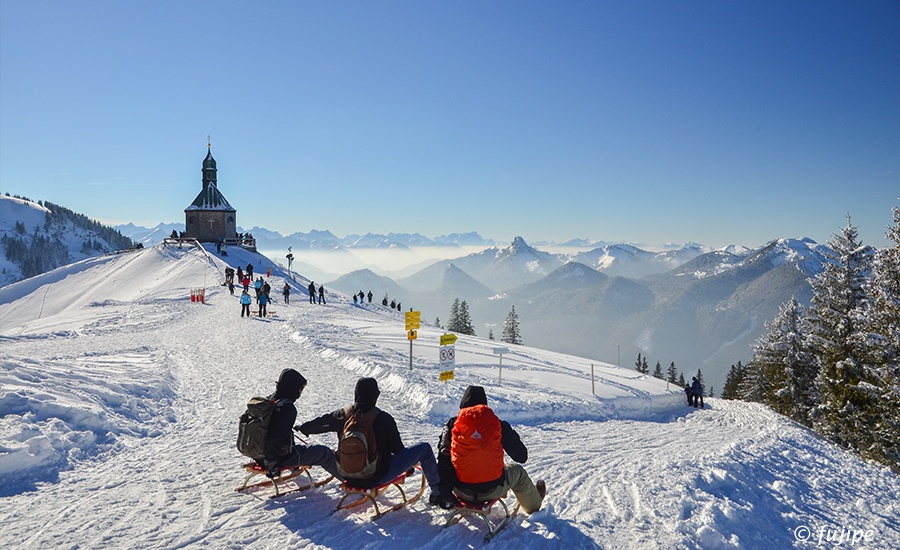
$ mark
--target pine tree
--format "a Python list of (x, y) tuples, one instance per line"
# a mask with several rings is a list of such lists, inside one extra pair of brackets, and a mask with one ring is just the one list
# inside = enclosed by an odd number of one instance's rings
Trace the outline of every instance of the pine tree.
[(858, 233), (848, 217), (848, 224), (839, 235), (835, 235), (829, 243), (833, 251), (824, 265), (824, 270), (812, 280), (813, 296), (809, 312), (810, 328), (809, 345), (820, 365), (815, 385), (821, 397), (820, 405), (813, 411), (813, 426), (816, 431), (840, 445), (859, 451), (870, 448), (874, 430), (872, 412), (877, 406), (879, 385), (867, 364), (867, 354), (859, 339), (854, 337), (858, 333), (861, 316), (865, 316), (869, 307), (866, 291), (866, 280), (872, 268), (873, 249), (858, 242)]
[(667, 381), (673, 384), (677, 382), (677, 369), (673, 360), (669, 365), (667, 372)]
[(436, 317), (434, 323), (435, 326), (439, 328), (443, 328), (441, 325), (439, 317)]
[(489, 332), (488, 337), (489, 340), (493, 340), (495, 339), (492, 328), (489, 328)]
[(459, 306), (459, 319), (458, 324), (460, 333), (467, 335), (475, 336), (476, 334), (469, 312), (467, 303), (464, 299)]
[(501, 341), (512, 344), (521, 345), (522, 343), (520, 332), (518, 316), (516, 314), (514, 305), (513, 305), (504, 322)]
[(643, 374), (649, 374), (649, 367), (646, 356), (642, 358), (639, 352), (638, 358), (635, 364), (637, 371)]
[(447, 330), (451, 332), (461, 332), (460, 327), (460, 301), (457, 297), (452, 304), (449, 317), (447, 324)]
[(779, 413), (789, 417), (805, 425), (810, 426), (809, 414), (816, 403), (814, 384), (818, 368), (815, 358), (807, 348), (804, 325), (805, 310), (794, 297), (782, 306), (779, 313), (771, 323), (765, 322), (769, 332), (757, 342), (751, 360), (754, 370), (756, 397)]
[(900, 208), (893, 208), (894, 225), (888, 228), (886, 236), (895, 245), (880, 250), (875, 254), (869, 293), (871, 297), (869, 315), (860, 315), (862, 328), (856, 336), (867, 349), (872, 350), (868, 359), (873, 371), (872, 376), (878, 383), (878, 398), (873, 420), (872, 441), (869, 447), (861, 450), (861, 454), (892, 466), (895, 470), (900, 471), (900, 386)]
[(663, 380), (663, 374), (661, 364), (658, 360), (657, 362), (653, 373), (653, 377)]
[(679, 386), (683, 388), (686, 384), (685, 378), (683, 373), (684, 372), (680, 373), (679, 374), (678, 382)]
[(740, 361), (735, 365), (733, 364), (727, 374), (721, 397), (725, 399), (735, 400), (740, 399), (738, 390), (744, 375), (744, 367)]

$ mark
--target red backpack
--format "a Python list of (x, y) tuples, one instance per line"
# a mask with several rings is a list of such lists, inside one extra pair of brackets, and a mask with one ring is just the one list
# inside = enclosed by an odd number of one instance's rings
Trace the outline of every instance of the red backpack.
[(347, 407), (345, 424), (339, 438), (337, 464), (338, 471), (346, 478), (355, 479), (366, 479), (373, 476), (377, 467), (378, 459), (378, 451), (373, 426), (374, 420), (380, 410), (375, 407), (365, 413), (353, 410), (352, 407)]
[(497, 480), (502, 476), (504, 465), (504, 453), (501, 441), (501, 421), (487, 405), (480, 404), (460, 410), (452, 430), (451, 449), (451, 460), (459, 480), (464, 483), (475, 484)]

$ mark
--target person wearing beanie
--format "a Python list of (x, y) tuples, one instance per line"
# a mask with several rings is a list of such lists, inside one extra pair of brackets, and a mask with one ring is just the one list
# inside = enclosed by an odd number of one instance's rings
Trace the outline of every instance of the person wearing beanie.
[(300, 445), (295, 443), (292, 430), (297, 417), (296, 403), (307, 384), (307, 380), (296, 370), (288, 368), (282, 371), (277, 382), (275, 392), (269, 398), (277, 403), (270, 419), (268, 435), (265, 448), (265, 456), (255, 460), (266, 469), (267, 476), (271, 478), (276, 477), (282, 469), (289, 468), (318, 465), (340, 480), (344, 479), (338, 471), (335, 457), (333, 451), (324, 445)]
[[(443, 508), (450, 509), (455, 505), (454, 494), (465, 501), (474, 503), (487, 502), (503, 496), (511, 489), (525, 512), (530, 514), (540, 509), (546, 493), (546, 483), (542, 480), (533, 483), (520, 463), (527, 462), (528, 452), (519, 435), (506, 421), (501, 421), (488, 406), (484, 388), (480, 386), (469, 386), (465, 391), (460, 403), (460, 413), (447, 422), (441, 434), (438, 447), (438, 465), (441, 484), (439, 489), (442, 499), (438, 504)], [(504, 452), (510, 456), (516, 464), (504, 464)]]
[(360, 378), (356, 384), (354, 392), (354, 404), (337, 410), (300, 425), (299, 430), (306, 435), (334, 432), (340, 437), (349, 416), (357, 412), (366, 413), (373, 411), (372, 429), (378, 453), (377, 462), (374, 472), (370, 477), (361, 479), (357, 478), (352, 479), (353, 487), (370, 488), (390, 482), (419, 463), (431, 491), (430, 502), (435, 503), (439, 501), (439, 479), (436, 461), (431, 445), (426, 442), (417, 443), (409, 447), (404, 446), (396, 422), (390, 414), (375, 407), (380, 393), (377, 382), (374, 378)]

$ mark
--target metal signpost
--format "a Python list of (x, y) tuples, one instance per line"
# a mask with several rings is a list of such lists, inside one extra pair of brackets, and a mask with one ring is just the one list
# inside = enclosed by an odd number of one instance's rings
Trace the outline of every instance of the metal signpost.
[(509, 353), (510, 349), (503, 347), (493, 347), (493, 353), (500, 355), (499, 364), (499, 370), (498, 385), (502, 383), (502, 358), (504, 353)]
[(420, 323), (421, 311), (410, 311), (405, 313), (405, 327), (407, 332), (407, 336), (410, 343), (409, 368), (412, 370), (413, 358), (413, 342), (417, 337), (417, 331), (420, 327)]

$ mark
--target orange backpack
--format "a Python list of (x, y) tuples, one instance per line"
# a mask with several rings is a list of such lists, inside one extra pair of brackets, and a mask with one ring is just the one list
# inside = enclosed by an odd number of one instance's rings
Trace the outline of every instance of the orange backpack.
[(475, 484), (497, 480), (502, 476), (504, 465), (504, 453), (501, 441), (501, 424), (499, 419), (487, 405), (480, 404), (460, 410), (453, 427), (450, 452), (452, 462), (459, 480), (464, 483)]

